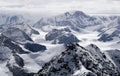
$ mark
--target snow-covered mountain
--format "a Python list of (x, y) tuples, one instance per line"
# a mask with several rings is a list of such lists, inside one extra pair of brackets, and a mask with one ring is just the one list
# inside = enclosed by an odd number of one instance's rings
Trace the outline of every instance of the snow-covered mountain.
[[(101, 28), (105, 27), (109, 27), (107, 25), (118, 17), (114, 16), (109, 16), (111, 17), (107, 16), (109, 17), (101, 16), (90, 16), (85, 14), (84, 12), (80, 11), (75, 11), (73, 12), (67, 12), (63, 14), (57, 16), (46, 18), (41, 18), (38, 22), (34, 24), (34, 27), (41, 28), (43, 26), (47, 25), (62, 26), (69, 26), (73, 29), (79, 31), (79, 28), (84, 28), (92, 26), (98, 26), (100, 31)], [(99, 30), (97, 28), (95, 29), (93, 28), (95, 30)]]
[(79, 42), (80, 41), (76, 36), (72, 34), (69, 28), (65, 28), (63, 29), (59, 29), (61, 30), (55, 29), (54, 29), (47, 34), (46, 33), (45, 39), (51, 41), (52, 41), (53, 44), (59, 44), (57, 43), (62, 44), (64, 44), (62, 43), (67, 44), (75, 42)]
[(5, 24), (6, 25), (19, 23), (26, 22), (28, 21), (21, 15), (19, 15), (15, 14), (17, 15), (7, 14), (0, 14), (0, 25), (4, 25)]
[(0, 13), (0, 29), (2, 25), (3, 26), (6, 27), (4, 26), (8, 27), (9, 26), (18, 24), (18, 25), (22, 23), (24, 23), (30, 25), (34, 25), (34, 24), (38, 19), (34, 17), (36, 16), (31, 16), (30, 14), (26, 13), (22, 13), (8, 12), (3, 12), (5, 13), (1, 12)]
[(77, 31), (81, 32), (81, 29), (85, 29), (91, 31), (96, 31), (100, 32), (99, 39), (101, 41), (110, 41), (115, 39), (113, 38), (117, 39), (115, 38), (119, 39), (119, 35), (120, 31), (119, 33), (120, 23), (120, 17), (118, 16), (94, 16), (86, 15), (84, 12), (80, 11), (76, 11), (72, 12), (67, 12), (63, 14), (57, 16), (46, 18), (41, 18), (38, 22), (33, 25), (34, 27), (42, 29), (40, 28), (51, 25), (52, 26), (65, 26), (69, 27), (74, 30)]
[(30, 19), (28, 19), (22, 15), (8, 15), (0, 14), (0, 76), (119, 76), (120, 74), (119, 56), (120, 48), (119, 49), (120, 44), (120, 17), (118, 16), (92, 16), (88, 15), (81, 11), (75, 11), (73, 12), (67, 12), (63, 14), (52, 17), (46, 18), (40, 18), (40, 20), (33, 21)]
[(120, 18), (118, 18), (112, 22), (111, 23), (110, 25), (109, 23), (109, 27), (98, 36), (100, 36), (99, 40), (102, 41), (106, 42), (107, 41), (117, 40), (115, 39), (119, 40), (120, 38), (120, 29), (119, 31), (120, 27)]
[(111, 61), (110, 63), (110, 60), (105, 56), (106, 55), (101, 53), (99, 48), (95, 45), (92, 44), (88, 46), (88, 49), (87, 49), (83, 47), (78, 44), (68, 44), (66, 50), (63, 52), (58, 56), (54, 58), (49, 62), (44, 64), (44, 65), (40, 71), (38, 72), (38, 76), (118, 76), (120, 75), (118, 70), (117, 67), (119, 66), (115, 66)]
[(40, 44), (34, 42), (26, 31), (24, 31), (18, 28), (12, 27), (10, 27), (6, 29), (1, 33), (0, 38), (0, 68), (3, 68), (1, 69), (0, 70), (1, 73), (0, 76), (2, 75), (9, 76), (33, 76), (34, 73), (33, 72), (29, 72), (28, 70), (23, 67), (25, 66), (24, 59), (19, 55), (26, 54), (26, 55), (34, 52), (42, 52), (47, 49), (46, 48), (44, 45), (40, 45)]
[(23, 42), (32, 41), (32, 39), (24, 32), (17, 28), (12, 27), (7, 29), (5, 29), (7, 30), (3, 32), (0, 34), (11, 39), (12, 40), (16, 41), (17, 42)]
[(92, 17), (89, 16), (80, 11), (76, 11), (74, 12), (68, 12), (64, 13), (64, 14), (49, 18), (43, 18), (38, 21), (34, 26), (35, 27), (40, 27), (45, 25), (49, 25), (64, 26), (70, 26), (75, 28), (76, 27), (84, 27), (90, 25), (95, 25), (100, 23), (95, 23), (96, 18)]

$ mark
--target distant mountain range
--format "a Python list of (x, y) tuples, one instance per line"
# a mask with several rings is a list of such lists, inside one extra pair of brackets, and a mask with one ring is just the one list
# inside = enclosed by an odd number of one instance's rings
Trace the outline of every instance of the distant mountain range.
[(119, 39), (120, 38), (119, 35), (120, 31), (119, 33), (120, 23), (120, 17), (118, 16), (91, 16), (87, 15), (84, 13), (80, 11), (76, 11), (74, 12), (67, 12), (63, 14), (56, 16), (48, 18), (41, 18), (38, 22), (33, 25), (34, 27), (41, 28), (48, 25), (55, 26), (65, 26), (69, 27), (74, 30), (76, 31), (80, 31), (81, 33), (81, 29), (85, 29), (95, 31), (97, 31), (101, 33), (99, 36), (100, 37), (99, 40), (101, 41), (105, 41), (103, 42), (114, 40), (115, 38)]

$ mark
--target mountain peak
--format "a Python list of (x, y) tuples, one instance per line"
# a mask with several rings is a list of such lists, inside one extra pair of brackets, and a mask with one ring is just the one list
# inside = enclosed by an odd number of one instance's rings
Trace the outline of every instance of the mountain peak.
[(76, 16), (74, 17), (83, 16), (87, 16), (84, 12), (80, 11), (74, 11), (70, 12), (66, 12), (65, 15), (66, 16)]
[[(70, 43), (72, 44), (67, 44), (66, 47), (67, 50), (63, 52), (58, 56), (50, 61), (51, 62), (45, 63), (45, 64), (42, 68), (38, 73), (38, 76), (42, 76), (46, 75), (44, 76), (117, 76), (116, 69), (117, 68), (112, 68), (115, 66), (110, 62), (109, 61), (109, 60), (105, 58), (104, 59), (102, 55), (100, 60), (99, 58), (98, 60), (99, 57), (97, 56), (98, 58), (95, 57), (91, 52), (92, 51), (89, 51), (83, 47), (78, 44), (74, 43), (75, 44)], [(99, 62), (102, 58), (104, 60), (101, 62)], [(76, 74), (77, 71), (79, 71), (79, 73), (77, 73), (77, 75)], [(84, 69), (84, 71), (80, 71), (83, 69)], [(93, 53), (96, 54), (98, 53)], [(102, 52), (101, 54), (103, 55)]]
[(84, 15), (86, 14), (81, 11), (76, 11), (75, 10), (74, 15)]

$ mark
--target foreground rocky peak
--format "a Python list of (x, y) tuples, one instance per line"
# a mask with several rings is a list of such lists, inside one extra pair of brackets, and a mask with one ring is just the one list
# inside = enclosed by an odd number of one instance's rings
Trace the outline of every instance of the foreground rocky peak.
[[(100, 49), (98, 49), (98, 47), (92, 44), (88, 46), (90, 48), (85, 48), (81, 46), (78, 44), (69, 44), (67, 45), (66, 46), (66, 51), (62, 52), (61, 55), (58, 56), (53, 58), (50, 62), (46, 63), (45, 64), (42, 68), (38, 73), (37, 75), (40, 76), (117, 76), (119, 75), (119, 71), (118, 70), (116, 66), (115, 68), (115, 65), (109, 60), (108, 59), (105, 55), (106, 54), (101, 53)], [(95, 52), (92, 52), (93, 51)]]

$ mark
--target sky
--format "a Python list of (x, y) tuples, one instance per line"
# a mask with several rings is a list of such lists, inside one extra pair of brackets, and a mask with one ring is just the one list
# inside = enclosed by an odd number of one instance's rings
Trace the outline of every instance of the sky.
[(48, 14), (48, 13), (52, 15), (53, 13), (53, 15), (62, 13), (68, 11), (72, 11), (79, 10), (84, 12), (88, 14), (120, 14), (120, 0), (0, 0), (0, 11), (3, 12), (1, 11), (8, 12), (6, 11), (22, 12), (28, 12), (34, 14), (39, 14), (44, 15)]

